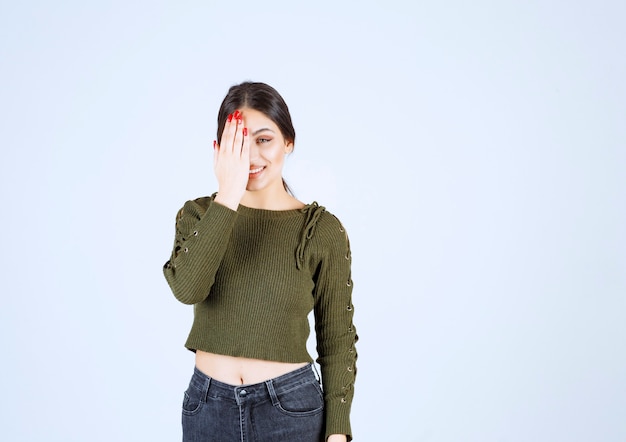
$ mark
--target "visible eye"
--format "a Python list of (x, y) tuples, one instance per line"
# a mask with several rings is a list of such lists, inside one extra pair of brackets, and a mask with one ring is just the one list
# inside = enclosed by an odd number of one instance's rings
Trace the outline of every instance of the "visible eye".
[(259, 144), (263, 144), (268, 143), (272, 140), (269, 138), (265, 138), (261, 137), (257, 139), (257, 143)]

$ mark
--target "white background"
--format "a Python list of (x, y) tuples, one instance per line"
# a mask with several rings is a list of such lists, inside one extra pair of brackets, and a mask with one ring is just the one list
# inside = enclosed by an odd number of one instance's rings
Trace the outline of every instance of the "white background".
[(500, 442), (626, 441), (626, 82), (626, 8), (622, 1), (362, 1), (358, 2), (162, 1), (66, 1), (3, 1), (0, 10), (1, 277), (0, 342), (0, 440), (12, 441), (180, 441), (180, 403), (193, 366), (192, 354), (183, 348), (193, 310), (175, 301), (161, 273), (173, 241), (175, 215), (185, 201), (217, 190), (211, 167), (217, 109), (229, 86), (244, 80), (264, 81), (276, 87), (289, 104), (297, 131), (296, 150), (287, 163), (286, 178), (302, 201), (322, 203), (347, 226), (353, 248), (355, 320), (361, 340), (353, 426), (356, 441)]

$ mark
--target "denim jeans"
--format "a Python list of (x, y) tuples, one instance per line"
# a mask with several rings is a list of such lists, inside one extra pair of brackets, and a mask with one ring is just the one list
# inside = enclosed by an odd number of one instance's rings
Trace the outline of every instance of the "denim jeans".
[(188, 388), (185, 392), (182, 409), (183, 442), (273, 442), (282, 441), (319, 442), (323, 440), (324, 430), (324, 404), (321, 386), (309, 365), (281, 376), (258, 384), (236, 386), (216, 381), (195, 368)]

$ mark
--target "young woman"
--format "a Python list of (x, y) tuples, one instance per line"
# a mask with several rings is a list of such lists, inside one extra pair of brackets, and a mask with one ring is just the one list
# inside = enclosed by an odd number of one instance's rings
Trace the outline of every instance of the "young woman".
[[(195, 353), (195, 369), (183, 401), (183, 441), (326, 441), (333, 442), (351, 440), (350, 413), (356, 370), (356, 332), (352, 321), (353, 315), (350, 247), (347, 235), (339, 220), (316, 203), (305, 204), (293, 197), (282, 177), (285, 158), (294, 149), (295, 133), (287, 105), (275, 89), (265, 84), (245, 82), (230, 88), (219, 109), (217, 139), (214, 143), (214, 168), (219, 190), (211, 196), (188, 201), (177, 214), (175, 243), (171, 257), (164, 267), (164, 274), (176, 298), (183, 303), (194, 305), (194, 321), (185, 346)], [(312, 370), (312, 359), (306, 349), (309, 327), (307, 316), (312, 310), (314, 314), (318, 359), (321, 369), (321, 385)]]

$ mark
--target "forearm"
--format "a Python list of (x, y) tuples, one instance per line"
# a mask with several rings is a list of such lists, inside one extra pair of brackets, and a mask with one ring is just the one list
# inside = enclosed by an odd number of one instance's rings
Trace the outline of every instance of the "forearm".
[(178, 300), (187, 304), (194, 304), (205, 299), (210, 290), (226, 249), (237, 213), (218, 204), (211, 203), (205, 213), (201, 213), (202, 209), (196, 202), (187, 202), (183, 208), (177, 221), (177, 231), (176, 240), (171, 258), (164, 266), (164, 275), (173, 293)]

